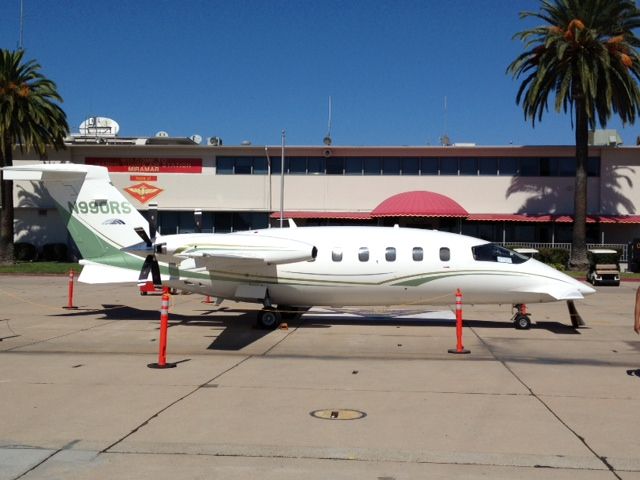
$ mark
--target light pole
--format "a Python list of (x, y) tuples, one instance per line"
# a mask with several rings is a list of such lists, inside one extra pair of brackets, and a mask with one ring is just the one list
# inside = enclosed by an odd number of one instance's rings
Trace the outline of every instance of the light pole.
[(284, 128), (281, 133), (281, 167), (280, 190), (280, 220), (279, 227), (283, 229), (284, 219), (284, 184), (285, 162), (285, 141), (286, 133)]

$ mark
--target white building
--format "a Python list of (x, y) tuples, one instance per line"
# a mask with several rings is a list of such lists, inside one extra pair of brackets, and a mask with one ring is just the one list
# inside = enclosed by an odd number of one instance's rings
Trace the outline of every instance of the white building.
[[(457, 146), (435, 147), (288, 146), (285, 150), (284, 216), (295, 217), (298, 224), (394, 224), (454, 231), (510, 244), (521, 242), (565, 243), (571, 240), (575, 166), (574, 146)], [(281, 146), (254, 146), (198, 145), (189, 139), (158, 137), (145, 139), (114, 137), (76, 136), (69, 139), (66, 150), (50, 153), (47, 160), (104, 165), (109, 169), (113, 183), (139, 210), (146, 211), (151, 201), (158, 204), (160, 233), (194, 231), (194, 210), (202, 210), (202, 231), (224, 232), (277, 225), (280, 206)], [(640, 235), (640, 147), (600, 145), (590, 147), (588, 191), (588, 242), (624, 245)], [(14, 187), (16, 211), (16, 240), (41, 245), (48, 243), (70, 241), (51, 200), (33, 185), (23, 181)], [(34, 156), (16, 151), (15, 165), (40, 161)]]

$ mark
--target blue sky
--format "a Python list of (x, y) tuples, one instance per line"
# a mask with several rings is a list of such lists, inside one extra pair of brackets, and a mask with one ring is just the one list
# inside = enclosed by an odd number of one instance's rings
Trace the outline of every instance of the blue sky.
[[(332, 97), (333, 110), (331, 134), (335, 145), (436, 145), (444, 132), (455, 142), (474, 142), (481, 145), (573, 144), (574, 136), (569, 115), (551, 110), (534, 129), (514, 101), (518, 83), (505, 73), (506, 67), (523, 49), (519, 41), (512, 39), (513, 34), (532, 25), (519, 19), (520, 10), (538, 10), (537, 0), (398, 0), (394, 1), (280, 0), (153, 0), (96, 2), (89, 0), (24, 0), (23, 44), (28, 58), (37, 59), (44, 73), (57, 83), (71, 129), (76, 133), (82, 120), (92, 115), (114, 118), (121, 126), (120, 136), (151, 136), (162, 129), (174, 136), (220, 136), (227, 146), (248, 140), (255, 144), (280, 144), (280, 131), (286, 129), (288, 145), (319, 145), (327, 132), (328, 98)], [(12, 49), (18, 47), (20, 0), (3, 0), (0, 22), (0, 47)], [(623, 128), (613, 119), (607, 127), (620, 129), (625, 144), (634, 144), (640, 128)]]

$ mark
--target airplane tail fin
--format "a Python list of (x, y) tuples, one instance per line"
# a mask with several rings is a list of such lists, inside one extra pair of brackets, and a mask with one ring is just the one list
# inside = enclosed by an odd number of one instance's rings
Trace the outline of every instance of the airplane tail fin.
[(131, 269), (131, 281), (137, 281), (139, 272), (142, 266), (142, 259), (121, 251), (121, 249), (140, 242), (142, 238), (136, 233), (135, 228), (141, 228), (148, 233), (149, 226), (147, 221), (115, 187), (111, 184), (107, 169), (103, 167), (79, 164), (33, 164), (35, 165), (4, 167), (3, 179), (41, 182), (53, 199), (66, 226), (85, 260), (120, 268)]

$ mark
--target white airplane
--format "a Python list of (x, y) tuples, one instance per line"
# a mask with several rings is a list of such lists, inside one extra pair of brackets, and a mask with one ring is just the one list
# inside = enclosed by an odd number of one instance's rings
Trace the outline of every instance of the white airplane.
[(255, 230), (238, 233), (212, 234), (199, 233), (156, 236), (154, 219), (150, 224), (111, 183), (106, 168), (79, 164), (38, 164), (4, 168), (4, 179), (41, 182), (52, 197), (83, 257), (83, 269), (78, 281), (89, 283), (144, 283), (151, 274), (154, 284), (220, 298), (262, 303), (264, 308), (258, 314), (259, 325), (274, 329), (282, 320), (301, 314), (313, 306), (452, 305), (457, 288), (463, 292), (465, 304), (511, 304), (518, 307), (513, 319), (517, 328), (530, 328), (531, 323), (524, 304), (567, 300), (574, 328), (583, 323), (572, 302), (596, 291), (592, 288), (534, 259), (480, 239), (440, 231), (389, 227), (309, 227)]

